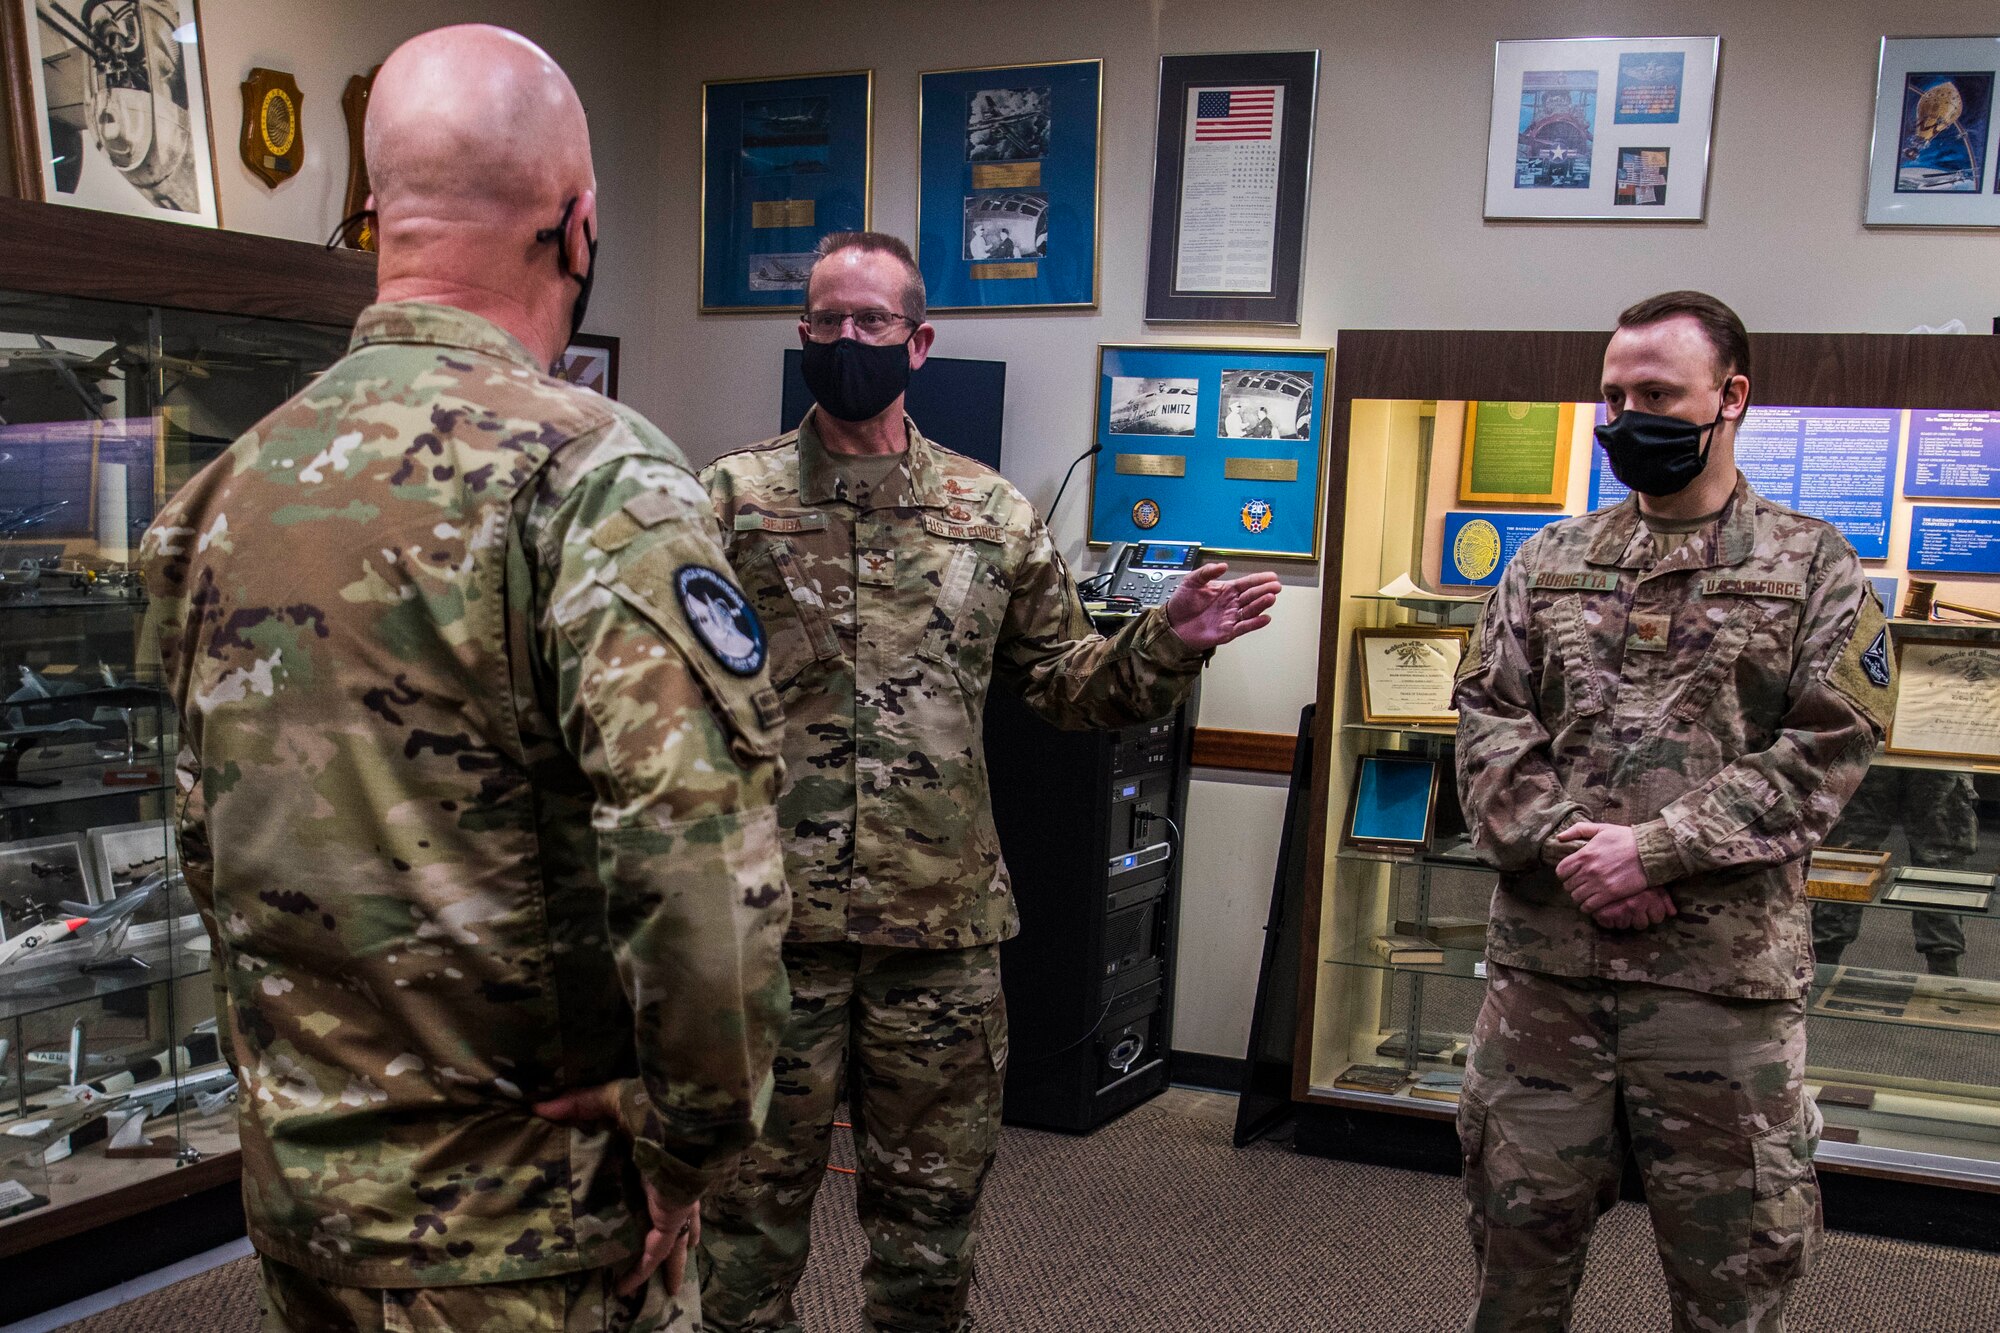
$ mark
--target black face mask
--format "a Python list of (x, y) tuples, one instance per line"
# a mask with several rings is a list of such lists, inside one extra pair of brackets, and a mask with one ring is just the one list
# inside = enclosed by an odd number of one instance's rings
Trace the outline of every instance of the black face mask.
[(803, 347), (801, 366), (803, 378), (817, 403), (836, 418), (850, 422), (867, 421), (879, 415), (905, 392), (911, 375), (907, 343), (869, 344), (844, 336), (830, 343), (808, 340)]
[(1595, 428), (1595, 438), (1605, 448), (1614, 476), (1629, 489), (1657, 498), (1676, 494), (1691, 485), (1705, 470), (1714, 431), (1723, 419), (1720, 405), (1715, 420), (1706, 426), (1675, 417), (1625, 410), (1612, 422)]
[(579, 201), (574, 196), (565, 204), (561, 217), (555, 227), (536, 232), (536, 241), (545, 243), (552, 241), (556, 244), (561, 273), (578, 283), (580, 290), (573, 304), (569, 341), (573, 342), (580, 331), (585, 318), (597, 272), (598, 238), (586, 231), (588, 251), (591, 260), (588, 271), (580, 277), (572, 272), (571, 257), (567, 242), (567, 228)]

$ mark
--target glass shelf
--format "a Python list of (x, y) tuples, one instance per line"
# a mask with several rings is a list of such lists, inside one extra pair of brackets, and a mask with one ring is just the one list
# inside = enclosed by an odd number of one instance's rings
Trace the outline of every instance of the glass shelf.
[(1397, 734), (1404, 733), (1456, 739), (1457, 730), (1455, 725), (1435, 724), (1379, 724), (1360, 722), (1349, 722), (1344, 724), (1343, 730), (1359, 732), (1373, 732)]
[(1324, 960), (1327, 964), (1368, 968), (1380, 971), (1428, 976), (1447, 976), (1470, 980), (1483, 980), (1484, 955), (1482, 951), (1451, 948), (1444, 949), (1444, 963), (1426, 965), (1399, 963), (1394, 964), (1376, 952), (1365, 941), (1357, 947), (1337, 952)]
[(171, 950), (166, 939), (136, 946), (124, 951), (148, 963), (148, 967), (86, 973), (79, 970), (95, 949), (92, 943), (79, 944), (73, 961), (42, 961), (31, 971), (6, 970), (7, 989), (0, 991), (0, 1022), (97, 999), (208, 973), (211, 956), (207, 949), (190, 947), (190, 939), (206, 944), (206, 936), (199, 930), (177, 929)]
[(0, 613), (43, 611), (52, 612), (78, 610), (117, 609), (143, 614), (147, 607), (147, 599), (143, 596), (117, 596), (76, 592), (66, 592), (53, 596), (0, 600)]
[(1462, 857), (1432, 853), (1428, 854), (1398, 853), (1351, 848), (1344, 848), (1335, 853), (1338, 860), (1360, 862), (1461, 871), (1482, 871), (1493, 873), (1492, 868), (1469, 853)]

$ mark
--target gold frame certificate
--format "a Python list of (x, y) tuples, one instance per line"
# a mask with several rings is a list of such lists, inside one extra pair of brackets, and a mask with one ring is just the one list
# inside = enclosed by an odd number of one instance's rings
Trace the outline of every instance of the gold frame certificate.
[(1898, 699), (1885, 746), (1890, 752), (1960, 759), (2000, 760), (2000, 643), (1968, 639), (1906, 639), (1897, 640)]
[(1375, 725), (1455, 725), (1459, 718), (1450, 703), (1457, 669), (1469, 642), (1469, 631), (1462, 627), (1401, 626), (1355, 629), (1355, 644), (1364, 723)]

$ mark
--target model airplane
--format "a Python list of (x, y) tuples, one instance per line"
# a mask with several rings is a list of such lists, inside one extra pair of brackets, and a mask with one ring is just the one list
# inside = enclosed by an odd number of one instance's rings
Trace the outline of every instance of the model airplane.
[(102, 941), (91, 959), (81, 964), (85, 971), (112, 968), (143, 968), (151, 966), (135, 956), (109, 957), (119, 952), (136, 915), (157, 896), (182, 882), (181, 873), (162, 871), (149, 876), (107, 903), (95, 905), (67, 902), (59, 904), (60, 915), (37, 925), (0, 944), (0, 969), (47, 946), (71, 938)]

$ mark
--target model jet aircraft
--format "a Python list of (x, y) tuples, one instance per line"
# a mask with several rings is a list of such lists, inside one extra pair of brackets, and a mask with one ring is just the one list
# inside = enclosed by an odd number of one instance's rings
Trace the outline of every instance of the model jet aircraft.
[(136, 915), (160, 894), (183, 881), (179, 872), (156, 872), (107, 903), (94, 905), (71, 902), (59, 903), (60, 915), (37, 925), (0, 944), (0, 969), (49, 945), (71, 938), (102, 941), (91, 959), (82, 964), (84, 970), (150, 967), (144, 960), (128, 955), (112, 959), (121, 949)]

